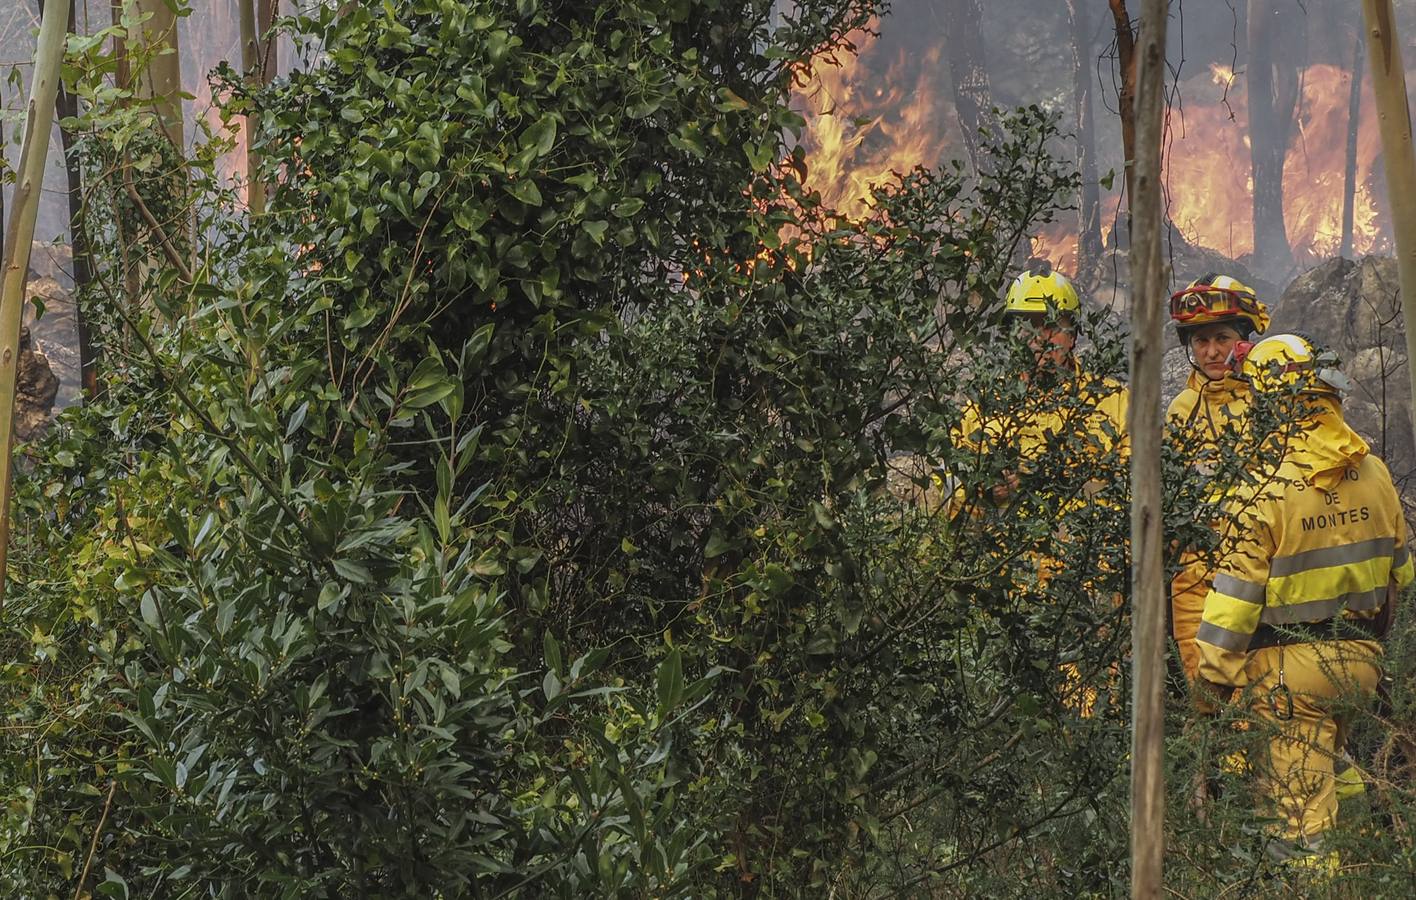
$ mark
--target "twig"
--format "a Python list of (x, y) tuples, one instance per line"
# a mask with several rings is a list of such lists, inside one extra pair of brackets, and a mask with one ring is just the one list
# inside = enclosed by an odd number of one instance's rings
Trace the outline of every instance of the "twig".
[(157, 238), (159, 244), (168, 260), (181, 274), (185, 283), (191, 285), (194, 279), (191, 269), (180, 257), (167, 234), (138, 193), (132, 179), (131, 168), (125, 164), (122, 168), (122, 179), (128, 197), (134, 202), (153, 235)]
[(96, 847), (108, 814), (116, 788), (116, 780), (110, 780), (110, 788), (104, 803), (99, 820), (93, 834), (90, 846), (82, 871), (74, 892), (74, 900), (79, 900), (91, 868), (92, 862), (96, 851)]

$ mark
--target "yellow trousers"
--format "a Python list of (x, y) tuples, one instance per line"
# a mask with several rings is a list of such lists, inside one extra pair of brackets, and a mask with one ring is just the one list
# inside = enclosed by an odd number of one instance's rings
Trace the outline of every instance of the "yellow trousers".
[(1172, 633), (1177, 643), (1186, 679), (1193, 684), (1197, 676), (1199, 661), (1199, 653), (1196, 643), (1196, 635), (1201, 623), (1205, 600), (1210, 587), (1211, 575), (1204, 561), (1188, 553), (1182, 560), (1182, 567), (1171, 582)]
[(1309, 842), (1335, 824), (1338, 806), (1334, 770), (1344, 726), (1341, 697), (1350, 702), (1369, 702), (1375, 697), (1382, 647), (1374, 641), (1324, 641), (1265, 648), (1251, 653), (1244, 671), (1249, 680), (1250, 712), (1271, 734), (1267, 750), (1254, 765), (1263, 811), (1279, 821), (1279, 836), (1289, 841)]

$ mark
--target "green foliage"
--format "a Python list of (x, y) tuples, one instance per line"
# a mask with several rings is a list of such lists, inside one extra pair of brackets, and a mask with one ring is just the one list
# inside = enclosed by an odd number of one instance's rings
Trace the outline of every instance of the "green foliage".
[[(1032, 353), (999, 316), (997, 291), (1029, 230), (1064, 207), (1076, 180), (1047, 150), (1053, 122), (1035, 107), (1007, 116), (986, 174), (914, 171), (878, 187), (870, 215), (854, 222), (821, 205), (793, 136), (792, 79), (876, 11), (874, 3), (689, 0), (583, 4), (413, 1), (321, 8), (286, 25), (321, 61), (257, 94), (226, 71), (227, 116), (257, 115), (269, 212), (252, 223), (215, 172), (213, 141), (174, 176), (148, 114), (105, 86), (104, 42), (72, 46), (100, 278), (84, 302), (106, 351), (104, 395), (66, 416), (20, 484), (9, 603), (1, 886), (14, 895), (69, 895), (78, 884), (106, 896), (666, 896), (1111, 893), (1125, 880), (1126, 622), (1125, 463), (1089, 428), (1059, 427), (1026, 465), (1006, 440), (984, 452), (957, 439), (966, 407), (999, 416), (1082, 419), (1093, 400), (1067, 384), (1031, 381)], [(1206, 541), (1214, 494), (1174, 447), (1166, 480), (1179, 548)], [(1121, 374), (1125, 332), (1102, 312), (1087, 311), (1085, 369), (1100, 379)], [(191, 222), (203, 252), (153, 228), (142, 207), (160, 223)], [(981, 501), (1012, 472), (1020, 480), (1004, 507)], [(943, 472), (963, 506), (933, 487)]]

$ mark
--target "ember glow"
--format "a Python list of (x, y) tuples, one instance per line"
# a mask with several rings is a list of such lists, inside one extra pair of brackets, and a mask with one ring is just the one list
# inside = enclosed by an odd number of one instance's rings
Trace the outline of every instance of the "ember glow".
[[(872, 34), (852, 34), (859, 55), (816, 59), (812, 78), (797, 89), (795, 105), (807, 119), (801, 142), (806, 152), (807, 184), (820, 191), (825, 202), (852, 216), (864, 215), (872, 186), (919, 165), (932, 166), (963, 155), (941, 42), (927, 52), (890, 51)], [(1253, 252), (1252, 183), (1243, 61), (1238, 70), (1216, 62), (1188, 75), (1179, 87), (1183, 103), (1171, 108), (1165, 157), (1167, 210), (1176, 228), (1188, 241), (1237, 259)], [(1284, 220), (1297, 264), (1311, 265), (1339, 253), (1351, 76), (1345, 67), (1318, 63), (1303, 70), (1299, 103), (1284, 166)], [(1364, 86), (1358, 134), (1353, 250), (1358, 254), (1389, 251), (1390, 239), (1382, 227), (1377, 204), (1380, 139), (1369, 86)], [(1032, 255), (1048, 258), (1065, 271), (1076, 264), (1075, 222), (1065, 213), (1063, 220), (1041, 228), (1032, 239)], [(1097, 134), (1100, 172), (1115, 171), (1114, 190), (1102, 194), (1104, 232), (1115, 222), (1122, 182), (1119, 138), (1111, 125)], [(1063, 131), (1071, 131), (1070, 89), (1063, 94)], [(1098, 94), (1093, 111), (1100, 120), (1115, 103), (1113, 96), (1104, 107)], [(901, 20), (890, 18), (871, 27), (901, 28)]]

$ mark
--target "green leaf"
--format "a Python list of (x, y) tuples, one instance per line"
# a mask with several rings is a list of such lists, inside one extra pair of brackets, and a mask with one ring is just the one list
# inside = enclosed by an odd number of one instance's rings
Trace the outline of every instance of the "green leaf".
[(534, 180), (530, 178), (523, 178), (511, 183), (510, 192), (512, 196), (531, 207), (540, 207), (543, 203), (543, 198)]
[(656, 683), (658, 703), (658, 717), (662, 721), (670, 711), (678, 705), (682, 698), (684, 689), (684, 681), (681, 652), (678, 648), (673, 648), (659, 665)]
[(553, 635), (547, 630), (543, 635), (543, 657), (549, 670), (559, 672), (562, 666), (562, 658), (560, 645)]
[(556, 118), (548, 112), (522, 133), (520, 140), (520, 146), (524, 149), (534, 149), (536, 157), (543, 156), (550, 152), (554, 144), (557, 132)]
[(151, 591), (147, 591), (142, 596), (140, 603), (140, 613), (145, 624), (154, 629), (158, 629), (161, 625), (161, 618)]

